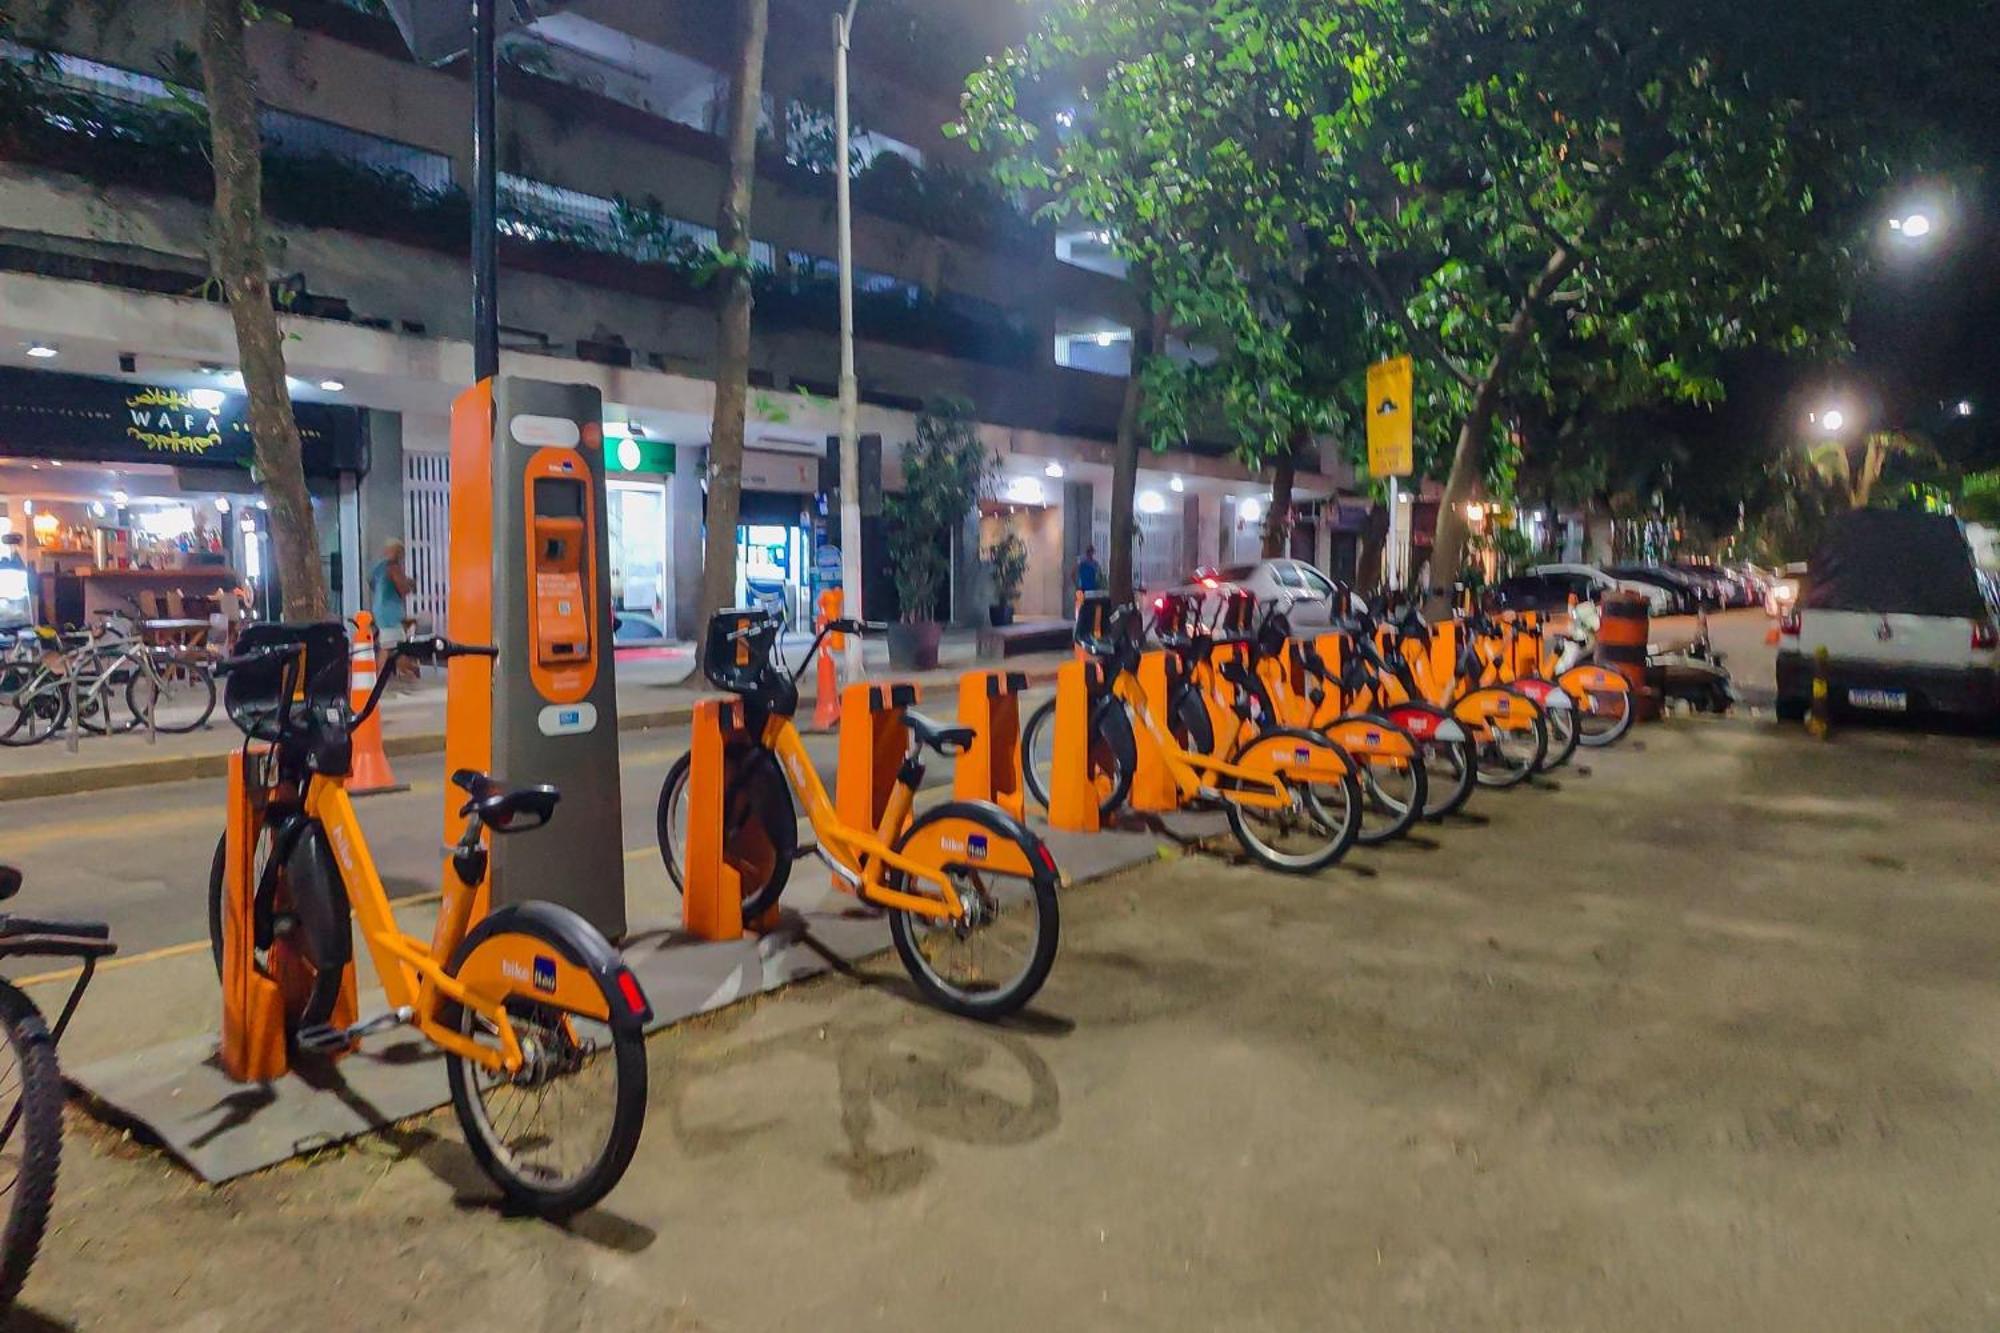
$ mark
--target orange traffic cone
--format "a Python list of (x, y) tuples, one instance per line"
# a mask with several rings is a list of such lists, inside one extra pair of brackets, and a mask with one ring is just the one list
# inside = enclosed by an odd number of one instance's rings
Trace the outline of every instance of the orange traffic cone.
[[(409, 785), (396, 782), (383, 746), (379, 712), (354, 728), (351, 734), (352, 764), (346, 787), (350, 795), (357, 796), (407, 790)], [(350, 706), (357, 716), (363, 709), (375, 687), (378, 673), (375, 624), (371, 614), (363, 610), (354, 617), (354, 646), (351, 652)]]
[[(816, 730), (830, 731), (838, 724), (840, 713), (840, 691), (836, 658), (844, 648), (844, 635), (836, 633), (828, 636), (820, 654), (817, 666), (816, 691), (813, 726)], [(819, 617), (816, 628), (823, 630), (831, 621), (840, 617), (843, 604), (843, 593), (838, 588), (821, 592), (819, 599)]]

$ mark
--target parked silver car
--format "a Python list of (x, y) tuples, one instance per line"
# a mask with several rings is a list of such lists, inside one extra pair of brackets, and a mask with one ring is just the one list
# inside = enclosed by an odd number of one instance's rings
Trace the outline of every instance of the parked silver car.
[(1289, 599), (1289, 617), (1295, 630), (1318, 630), (1331, 624), (1337, 590), (1331, 579), (1310, 564), (1292, 558), (1271, 558), (1248, 564), (1198, 570), (1181, 591), (1211, 592), (1229, 585), (1246, 589), (1256, 595), (1260, 606)]

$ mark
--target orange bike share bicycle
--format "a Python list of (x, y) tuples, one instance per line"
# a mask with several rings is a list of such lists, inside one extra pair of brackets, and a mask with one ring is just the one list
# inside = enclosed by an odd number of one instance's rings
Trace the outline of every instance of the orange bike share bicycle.
[[(343, 1052), (364, 1034), (410, 1025), (443, 1052), (453, 1105), (476, 1160), (514, 1204), (548, 1217), (572, 1213), (599, 1201), (621, 1178), (639, 1141), (646, 1105), (645, 1023), (652, 1017), (643, 991), (610, 943), (580, 915), (550, 902), (522, 902), (490, 909), (486, 900), (487, 838), (537, 829), (552, 817), (560, 794), (547, 785), (511, 789), (489, 775), (461, 770), (450, 779), (465, 792), (463, 832), (450, 852), (438, 921), (428, 943), (400, 930), (344, 782), (351, 768), (351, 732), (376, 709), (399, 659), (428, 664), (466, 655), (496, 656), (496, 650), (425, 637), (393, 647), (361, 712), (349, 707), (349, 642), (342, 624), (251, 626), (222, 665), (227, 714), (246, 734), (244, 771), (259, 799), (232, 808), (232, 822), (255, 825), (227, 830), (217, 847), (210, 885), (210, 929), (219, 972), (225, 969), (225, 946), (240, 949), (225, 892), (236, 857), (246, 857), (255, 892), (248, 925), (254, 966), (287, 994), (287, 1038), (300, 1053)], [(352, 961), (354, 924), (372, 956), (389, 1008), (379, 1018), (342, 1027), (334, 1021)]]
[[(749, 922), (777, 905), (795, 859), (816, 852), (831, 871), (835, 885), (887, 913), (894, 946), (914, 983), (929, 1002), (961, 1016), (990, 1021), (1015, 1012), (1039, 991), (1055, 959), (1059, 930), (1057, 865), (1043, 840), (1014, 816), (990, 802), (953, 800), (917, 813), (914, 801), (925, 777), (924, 750), (951, 757), (975, 743), (971, 727), (942, 725), (915, 711), (893, 686), (883, 686), (911, 740), (876, 828), (845, 823), (821, 780), (794, 721), (799, 704), (797, 682), (832, 633), (880, 633), (886, 625), (837, 619), (820, 631), (796, 671), (787, 670), (780, 654), (781, 619), (766, 610), (719, 611), (708, 625), (703, 668), (712, 684), (744, 701), (745, 725), (724, 748), (723, 843), (725, 858), (741, 879), (742, 917)], [(685, 888), (693, 751), (668, 770), (656, 814), (662, 858), (677, 887)], [(802, 806), (817, 841), (802, 852), (798, 843), (798, 809)], [(850, 718), (846, 725), (869, 725), (868, 718)]]
[(1031, 792), (1047, 806), (1058, 761), (1084, 764), (1104, 818), (1117, 813), (1130, 794), (1143, 757), (1159, 765), (1183, 805), (1222, 809), (1243, 852), (1264, 866), (1287, 873), (1311, 873), (1338, 861), (1354, 843), (1361, 824), (1361, 793), (1352, 759), (1317, 732), (1274, 725), (1241, 693), (1223, 703), (1209, 682), (1215, 638), (1200, 624), (1198, 595), (1176, 594), (1155, 599), (1153, 631), (1163, 655), (1164, 694), (1157, 701), (1141, 674), (1147, 627), (1136, 604), (1114, 605), (1104, 598), (1087, 598), (1078, 610), (1074, 641), (1102, 670), (1088, 702), (1088, 728), (1073, 752), (1056, 736), (1055, 704), (1037, 710), (1024, 730), (1024, 775)]

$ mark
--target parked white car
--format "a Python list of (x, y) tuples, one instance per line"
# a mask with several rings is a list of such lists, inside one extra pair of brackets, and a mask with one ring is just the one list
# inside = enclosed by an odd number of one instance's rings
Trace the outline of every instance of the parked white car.
[(1334, 582), (1307, 562), (1288, 558), (1269, 558), (1250, 564), (1199, 570), (1182, 591), (1209, 591), (1232, 585), (1254, 592), (1260, 607), (1281, 601), (1289, 604), (1289, 618), (1296, 631), (1324, 629), (1332, 619), (1336, 594)]
[(1810, 706), (1817, 654), (1824, 647), (1830, 703), (1838, 709), (1893, 714), (1942, 713), (1989, 721), (2000, 716), (2000, 611), (1993, 582), (1979, 571), (1962, 526), (1951, 516), (1911, 512), (1865, 510), (1843, 515), (1810, 565), (1810, 576), (1800, 604), (1783, 617), (1777, 661), (1777, 712), (1781, 718), (1802, 719)]
[(1647, 598), (1650, 616), (1658, 617), (1672, 614), (1672, 594), (1659, 586), (1630, 580), (1618, 579), (1591, 565), (1580, 563), (1553, 563), (1534, 566), (1528, 572), (1535, 575), (1554, 576), (1566, 576), (1583, 580), (1589, 585), (1608, 592), (1613, 590), (1636, 593)]

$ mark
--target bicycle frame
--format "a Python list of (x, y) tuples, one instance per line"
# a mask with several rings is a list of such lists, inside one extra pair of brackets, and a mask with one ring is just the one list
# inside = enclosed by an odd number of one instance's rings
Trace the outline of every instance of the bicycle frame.
[[(342, 782), (314, 775), (305, 794), (305, 813), (324, 827), (356, 920), (392, 1010), (410, 1010), (417, 1030), (436, 1045), (491, 1070), (518, 1071), (525, 1057), (503, 1004), (509, 989), (490, 996), (479, 986), (445, 974), (444, 964), (458, 948), (470, 924), (475, 890), (461, 885), (454, 894), (451, 871), (445, 871), (444, 904), (436, 937), (428, 947), (399, 928), (352, 802)], [(609, 1011), (597, 987), (576, 985), (572, 970), (558, 968), (554, 989), (542, 992), (555, 1006), (597, 1019), (608, 1019)], [(436, 1017), (439, 1000), (460, 1004), (496, 1025), (499, 1048), (482, 1045), (442, 1025)]]
[[(759, 742), (778, 758), (794, 796), (803, 806), (822, 849), (852, 877), (852, 890), (865, 901), (938, 920), (957, 920), (965, 910), (947, 875), (940, 870), (893, 850), (890, 844), (908, 821), (914, 804), (913, 783), (899, 779), (890, 793), (879, 829), (872, 831), (851, 826), (842, 821), (791, 717), (774, 713), (767, 718)], [(883, 883), (883, 872), (890, 867), (937, 886), (941, 896), (936, 898), (889, 888)], [(1024, 862), (1021, 873), (1030, 873)]]
[[(1150, 745), (1186, 801), (1199, 797), (1204, 789), (1203, 775), (1226, 778), (1251, 785), (1232, 788), (1227, 797), (1236, 804), (1261, 809), (1289, 809), (1292, 800), (1276, 770), (1261, 770), (1189, 751), (1179, 744), (1156, 718), (1149, 694), (1133, 674), (1120, 671), (1112, 682), (1112, 691), (1141, 722), (1135, 734), (1140, 743)], [(1285, 767), (1285, 773), (1319, 781), (1342, 781), (1346, 775), (1345, 767), (1336, 772), (1322, 772), (1307, 762), (1305, 771), (1298, 771), (1298, 760)]]

